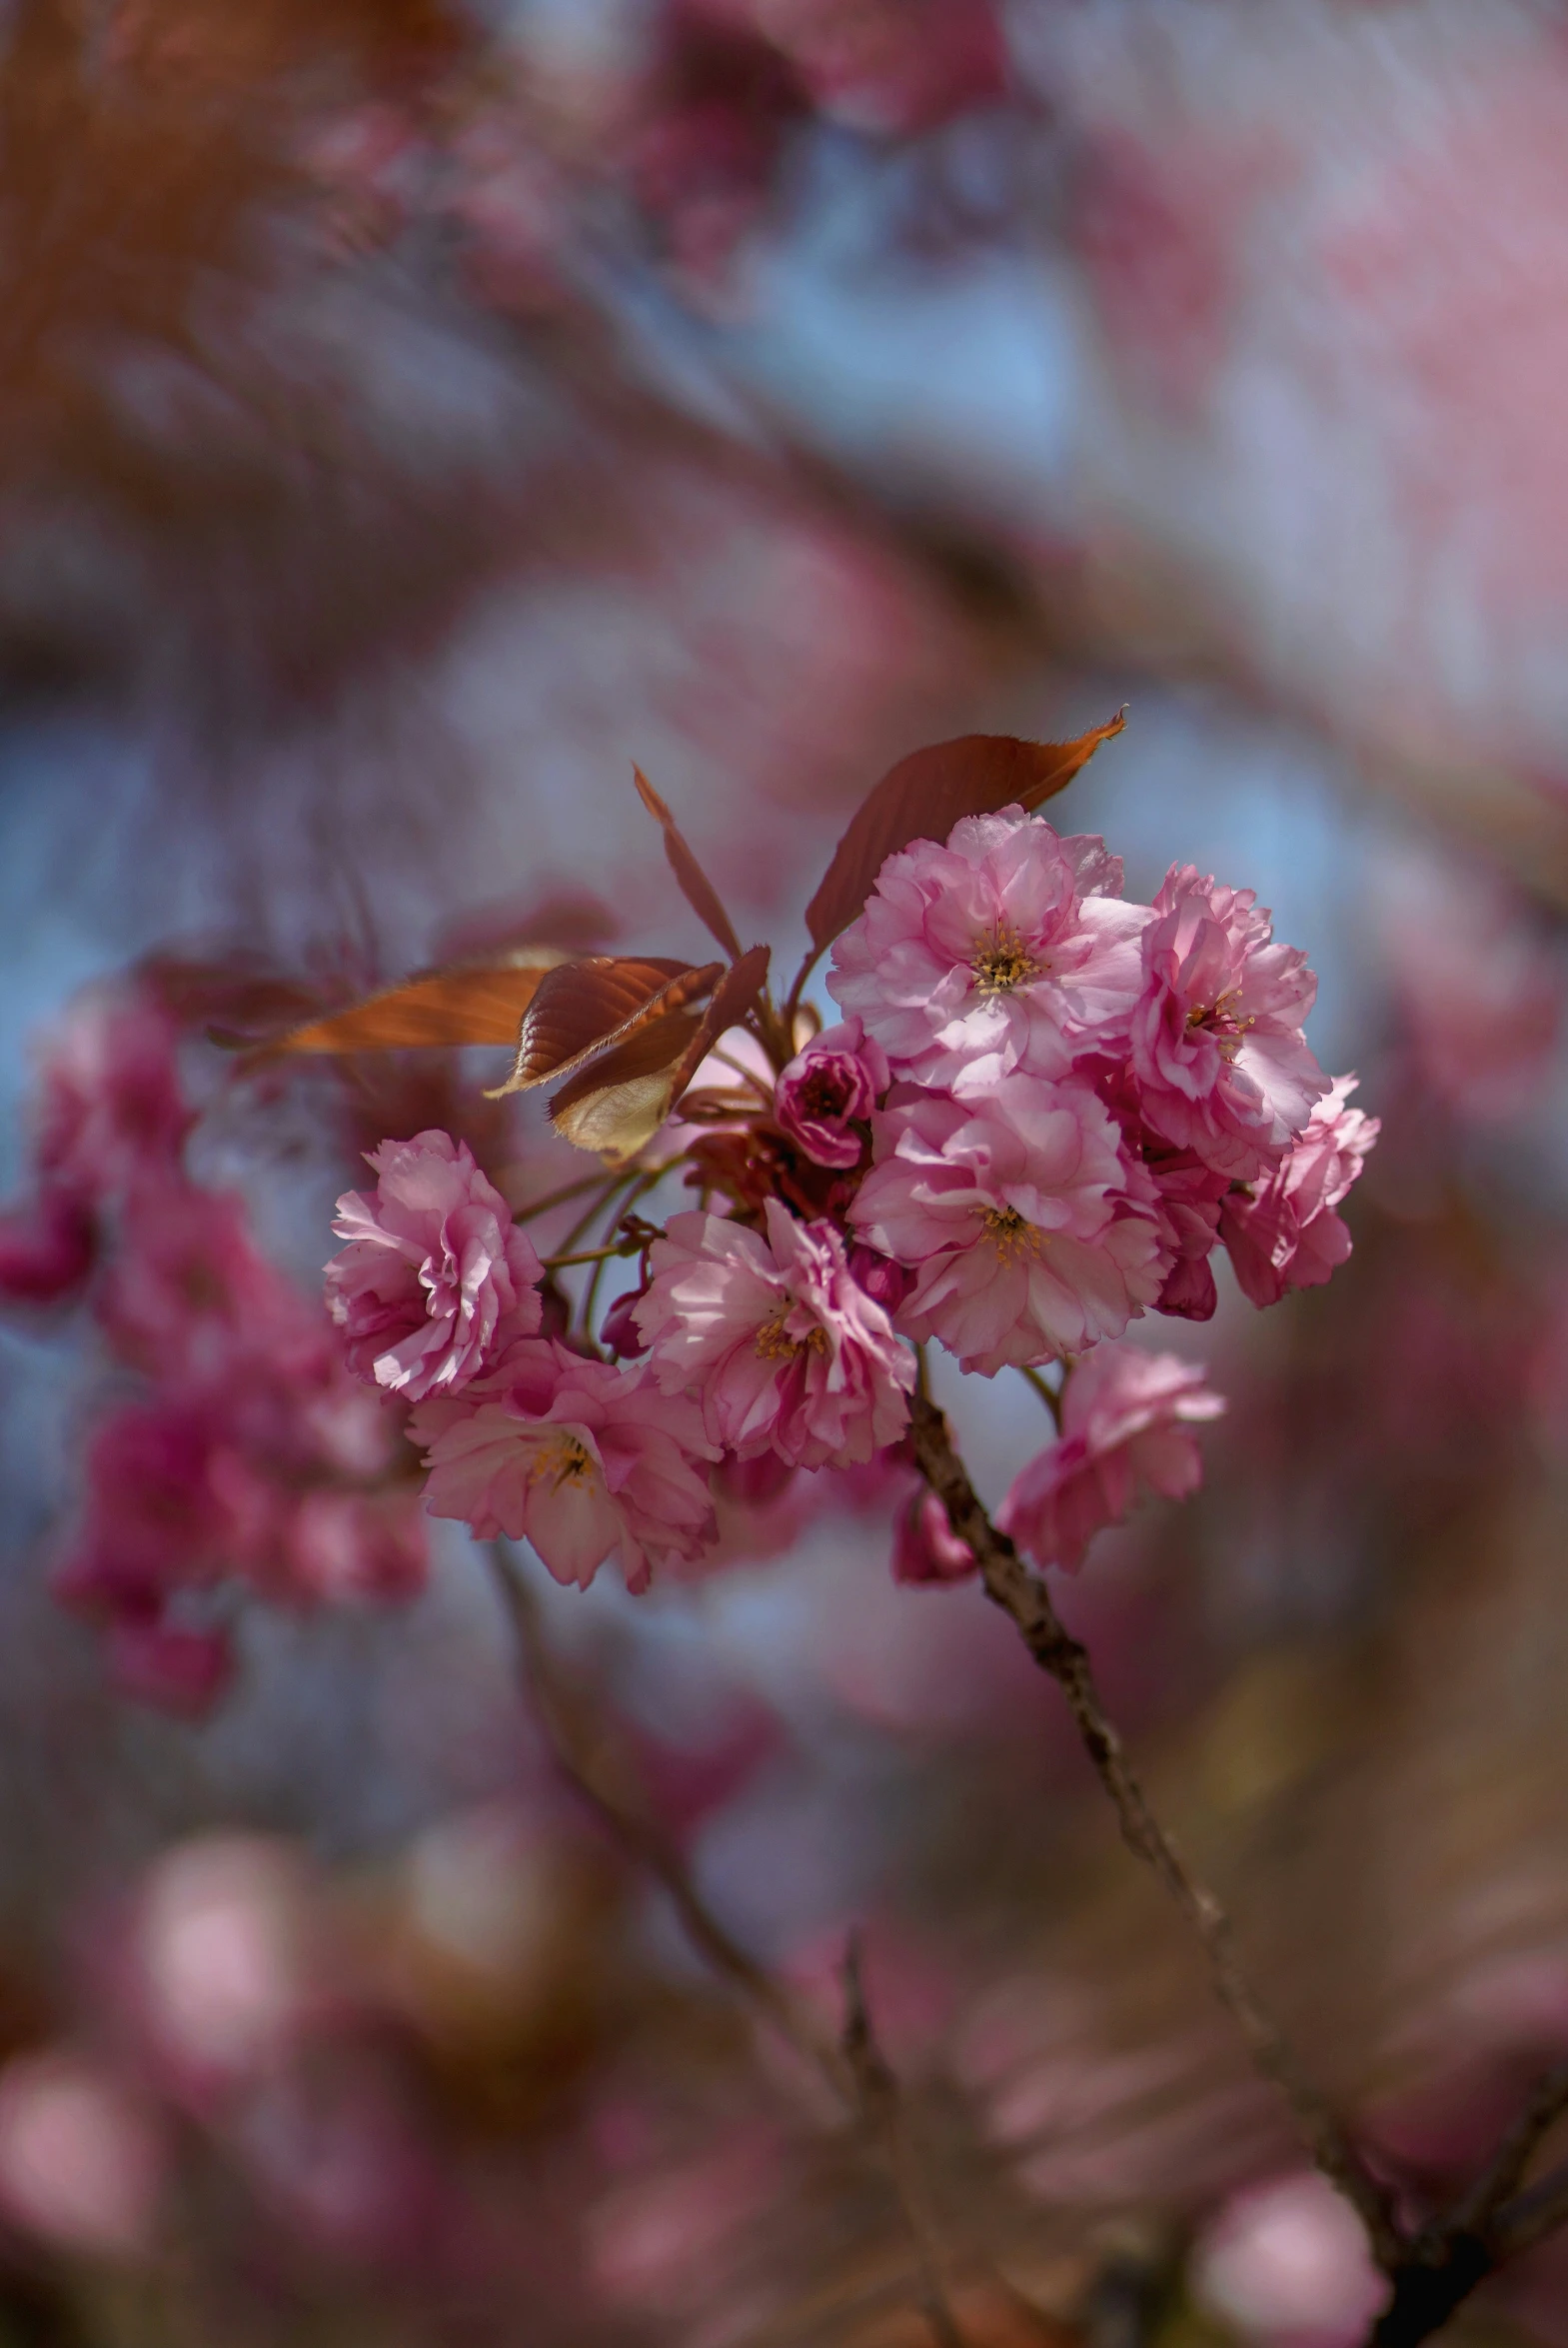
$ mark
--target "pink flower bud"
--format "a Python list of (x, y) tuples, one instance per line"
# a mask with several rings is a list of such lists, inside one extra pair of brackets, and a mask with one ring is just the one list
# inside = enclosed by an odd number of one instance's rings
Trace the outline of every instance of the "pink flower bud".
[(635, 1317), (636, 1309), (646, 1291), (646, 1286), (627, 1292), (615, 1300), (605, 1313), (601, 1325), (601, 1341), (606, 1351), (617, 1360), (639, 1356), (647, 1350), (647, 1345), (637, 1328)]
[(915, 1585), (947, 1584), (966, 1578), (978, 1569), (971, 1547), (953, 1532), (943, 1503), (933, 1491), (917, 1492), (897, 1517), (891, 1563), (894, 1581)]
[(781, 1128), (815, 1164), (838, 1169), (855, 1168), (862, 1154), (862, 1138), (853, 1128), (868, 1121), (878, 1097), (890, 1082), (886, 1058), (877, 1044), (863, 1037), (860, 1021), (853, 1018), (819, 1036), (781, 1073), (775, 1092), (776, 1115)]
[(78, 1198), (64, 1191), (46, 1189), (35, 1205), (0, 1217), (0, 1300), (40, 1305), (60, 1301), (81, 1285), (92, 1267), (95, 1253), (95, 1231), (92, 1217)]

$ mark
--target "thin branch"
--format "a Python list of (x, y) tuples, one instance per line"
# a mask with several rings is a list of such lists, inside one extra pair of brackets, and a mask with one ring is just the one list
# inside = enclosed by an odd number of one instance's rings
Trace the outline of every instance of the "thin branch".
[(1201, 1942), (1216, 1994), (1241, 2030), (1256, 2066), (1283, 2094), (1314, 2162), (1361, 2216), (1379, 2264), (1392, 2275), (1407, 2250), (1387, 2194), (1365, 2165), (1335, 2112), (1304, 2075), (1279, 2026), (1248, 1983), (1235, 1953), (1231, 1923), (1212, 1892), (1191, 1875), (1125, 1759), (1119, 1736), (1105, 1712), (1083, 1646), (1066, 1631), (1042, 1582), (1025, 1567), (1011, 1541), (992, 1526), (954, 1450), (944, 1416), (924, 1393), (915, 1393), (911, 1419), (916, 1458), (927, 1483), (943, 1502), (954, 1533), (968, 1543), (979, 1563), (986, 1593), (1014, 1622), (1036, 1663), (1062, 1687), (1090, 1761), (1114, 1807), (1126, 1842), (1157, 1876)]
[(836, 2054), (784, 1989), (743, 1949), (702, 1899), (679, 1854), (615, 1779), (614, 1766), (588, 1715), (560, 1683), (549, 1662), (535, 1598), (504, 1542), (485, 1543), (492, 1575), (514, 1630), (521, 1683), (539, 1718), (559, 1768), (629, 1858), (649, 1873), (668, 1895), (690, 1940), (716, 1972), (726, 1979), (795, 2047), (833, 2078), (840, 2094), (844, 2085)]
[(512, 1626), (521, 1681), (563, 1775), (598, 1817), (626, 1856), (660, 1883), (695, 1949), (765, 2020), (819, 2071), (836, 2099), (872, 2126), (885, 2152), (915, 2257), (921, 2306), (938, 2348), (965, 2348), (941, 2283), (941, 2263), (927, 2201), (903, 2126), (897, 2084), (872, 2035), (854, 1943), (845, 1967), (846, 2017), (842, 2044), (835, 2047), (782, 1986), (742, 1948), (704, 1900), (678, 1851), (629, 1796), (591, 1716), (562, 1684), (546, 1648), (537, 1603), (507, 1544), (497, 1541), (484, 1544), (494, 1580)]
[(897, 2080), (876, 2041), (865, 1996), (859, 1935), (850, 1935), (842, 1970), (846, 2009), (840, 2049), (854, 2083), (861, 2114), (881, 2145), (917, 2262), (921, 2310), (938, 2348), (966, 2348), (944, 2288), (939, 2240), (920, 2173), (909, 2144)]
[(1439, 2330), (1490, 2273), (1568, 2222), (1568, 2162), (1558, 2167), (1531, 2189), (1520, 2190), (1531, 2157), (1568, 2109), (1568, 2064), (1559, 2064), (1543, 2075), (1522, 2112), (1474, 2183), (1448, 2213), (1433, 2219), (1418, 2232), (1394, 2281), (1394, 2294), (1370, 2335), (1368, 2348), (1416, 2348)]
[(547, 1271), (590, 1264), (599, 1264), (609, 1259), (629, 1256), (639, 1251), (642, 1242), (638, 1240), (622, 1240), (606, 1246), (550, 1256), (541, 1259), (543, 1268)]

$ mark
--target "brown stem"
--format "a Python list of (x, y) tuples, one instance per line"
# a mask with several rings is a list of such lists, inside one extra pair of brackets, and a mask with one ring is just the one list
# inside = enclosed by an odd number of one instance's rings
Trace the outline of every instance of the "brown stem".
[(1386, 2192), (1367, 2168), (1334, 2111), (1302, 2071), (1279, 2026), (1251, 1988), (1235, 1954), (1231, 1923), (1213, 1893), (1191, 1875), (1132, 1772), (1094, 1682), (1085, 1649), (1061, 1624), (1044, 1584), (1025, 1567), (1011, 1541), (992, 1525), (959, 1461), (941, 1411), (920, 1390), (911, 1403), (911, 1427), (917, 1461), (928, 1485), (940, 1497), (955, 1535), (967, 1542), (979, 1565), (986, 1593), (1013, 1621), (1033, 1658), (1062, 1688), (1091, 1764), (1115, 1809), (1126, 1844), (1152, 1869), (1191, 1926), (1205, 1954), (1215, 1992), (1239, 2027), (1258, 2070), (1281, 2090), (1315, 2164), (1360, 2215), (1380, 2266), (1396, 2272), (1407, 2249)]
[(883, 2148), (915, 2258), (923, 2311), (938, 2348), (965, 2348), (941, 2283), (941, 2260), (927, 2200), (904, 2130), (897, 2084), (870, 2031), (855, 1943), (845, 1966), (846, 2018), (842, 2044), (834, 2048), (782, 1986), (741, 1947), (703, 1899), (680, 1854), (633, 1801), (592, 1718), (559, 1681), (544, 1641), (536, 1600), (505, 1542), (484, 1544), (494, 1580), (513, 1629), (520, 1676), (560, 1770), (631, 1861), (652, 1876), (667, 1894), (692, 1944), (718, 1974), (821, 2073), (834, 2096), (873, 2127)]
[(909, 2144), (897, 2080), (875, 2038), (865, 1994), (859, 1937), (854, 1933), (848, 1942), (842, 1972), (846, 2010), (840, 2050), (854, 2084), (863, 2119), (879, 2140), (914, 2252), (918, 2271), (921, 2309), (938, 2348), (966, 2348), (944, 2287), (939, 2239), (918, 2166)]

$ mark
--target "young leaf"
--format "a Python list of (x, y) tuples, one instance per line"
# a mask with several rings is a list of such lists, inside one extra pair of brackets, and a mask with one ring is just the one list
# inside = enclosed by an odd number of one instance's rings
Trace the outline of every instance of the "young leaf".
[(561, 949), (542, 946), (517, 949), (503, 964), (430, 973), (377, 994), (342, 1011), (294, 1029), (255, 1050), (250, 1057), (255, 1064), (285, 1055), (334, 1054), (417, 1047), (512, 1044), (546, 973), (566, 960)]
[(695, 1078), (698, 1069), (726, 1031), (741, 1024), (758, 999), (767, 980), (772, 950), (765, 946), (754, 946), (734, 964), (720, 983), (674, 1079), (670, 1105), (676, 1106)]
[(689, 1012), (661, 1014), (609, 1052), (581, 1069), (552, 1101), (550, 1115), (556, 1130), (579, 1148), (598, 1153), (613, 1165), (625, 1163), (650, 1141), (670, 1113), (677, 1073), (685, 1064), (693, 1042), (701, 1032), (701, 1022)]
[(524, 1019), (514, 1068), (506, 1082), (487, 1096), (494, 1099), (570, 1075), (662, 1014), (685, 1010), (711, 992), (724, 971), (718, 963), (697, 968), (662, 958), (595, 957), (560, 965), (543, 979)]
[(876, 784), (847, 827), (805, 917), (812, 944), (819, 953), (858, 915), (885, 859), (917, 838), (942, 841), (962, 816), (993, 812), (1014, 804), (1031, 811), (1066, 786), (1102, 743), (1121, 731), (1126, 720), (1120, 715), (1068, 743), (1036, 743), (1014, 738), (970, 735), (917, 751), (896, 764)]
[(770, 956), (767, 947), (754, 947), (726, 973), (701, 1021), (686, 1011), (661, 1011), (607, 1053), (581, 1068), (551, 1103), (551, 1118), (558, 1132), (582, 1149), (598, 1152), (613, 1164), (625, 1163), (652, 1138), (678, 1103), (721, 1034), (744, 1019), (766, 981)]
[(638, 767), (634, 766), (635, 784), (646, 809), (663, 828), (667, 858), (688, 903), (734, 962), (739, 961), (741, 952), (738, 936), (718, 895), (674, 821), (671, 812)]

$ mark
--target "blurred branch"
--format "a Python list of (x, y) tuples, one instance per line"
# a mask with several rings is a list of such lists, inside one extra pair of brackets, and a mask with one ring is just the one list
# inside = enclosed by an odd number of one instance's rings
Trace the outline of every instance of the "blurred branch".
[(1152, 1869), (1194, 1930), (1207, 1959), (1214, 1991), (1241, 2030), (1256, 2066), (1284, 2095), (1313, 2161), (1361, 2217), (1379, 2264), (1392, 2275), (1398, 2268), (1407, 2248), (1385, 2191), (1364, 2164), (1341, 2121), (1303, 2073), (1279, 2026), (1247, 1982), (1234, 1951), (1232, 1926), (1214, 1895), (1191, 1875), (1125, 1759), (1119, 1736), (1104, 1710), (1083, 1646), (1064, 1629), (1043, 1583), (1025, 1567), (1011, 1541), (991, 1524), (953, 1447), (944, 1416), (922, 1391), (911, 1405), (915, 1457), (927, 1483), (942, 1501), (954, 1533), (969, 1544), (979, 1564), (986, 1593), (1015, 1623), (1032, 1657), (1062, 1688), (1089, 1759), (1116, 1811), (1126, 1844)]
[(920, 2172), (908, 2141), (898, 2083), (875, 2038), (865, 1997), (859, 1936), (850, 1936), (843, 1966), (845, 2017), (840, 2051), (852, 2077), (863, 2117), (881, 2145), (917, 2260), (921, 2308), (938, 2348), (965, 2348), (944, 2289), (939, 2243)]
[(941, 2283), (942, 2265), (927, 2197), (908, 2141), (897, 2083), (874, 2038), (864, 1994), (857, 1940), (852, 1940), (844, 1965), (845, 2019), (841, 2042), (835, 2048), (790, 1995), (734, 1938), (700, 1893), (679, 1850), (639, 1806), (591, 1708), (565, 1685), (545, 1642), (538, 1604), (506, 1542), (483, 1544), (514, 1633), (521, 1680), (562, 1774), (597, 1816), (628, 1859), (660, 1883), (692, 1944), (714, 1970), (822, 2075), (835, 2098), (868, 2126), (885, 2155), (900, 2212), (913, 2249), (921, 2310), (938, 2348), (966, 2348)]
[(1417, 2348), (1437, 2331), (1490, 2273), (1568, 2222), (1568, 2162), (1557, 2167), (1528, 2192), (1519, 2190), (1531, 2157), (1558, 2121), (1568, 2114), (1568, 2064), (1559, 2064), (1543, 2075), (1520, 2116), (1478, 2178), (1447, 2215), (1428, 2222), (1413, 2238), (1401, 2269), (1395, 2273), (1393, 2297), (1371, 2334), (1368, 2348)]

